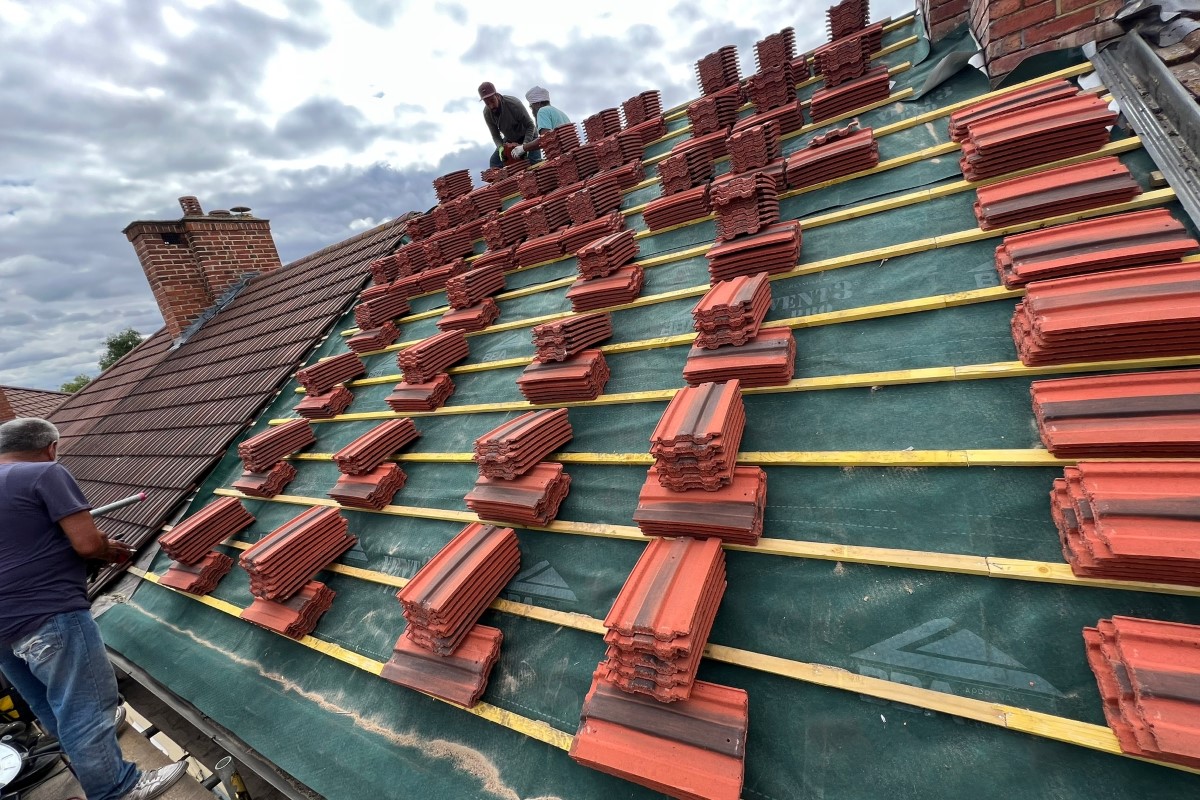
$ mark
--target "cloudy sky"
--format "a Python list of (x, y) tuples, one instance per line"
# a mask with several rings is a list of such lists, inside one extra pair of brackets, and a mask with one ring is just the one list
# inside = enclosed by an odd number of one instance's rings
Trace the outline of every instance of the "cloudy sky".
[[(490, 144), (475, 89), (483, 79), (520, 98), (535, 83), (549, 88), (554, 103), (576, 121), (647, 89), (660, 88), (666, 108), (696, 96), (693, 63), (726, 43), (738, 45), (744, 75), (753, 69), (753, 43), (766, 34), (794, 25), (801, 50), (824, 41), (824, 0), (683, 0), (544, 4), (542, 12), (516, 11), (516, 3), (376, 0), (0, 0), (0, 384), (54, 389), (80, 372), (95, 374), (104, 336), (130, 326), (148, 335), (163, 323), (123, 227), (134, 219), (178, 219), (178, 196), (196, 195), (207, 210), (245, 204), (269, 220), (284, 263), (412, 209), (426, 210), (435, 202), (431, 178), (456, 169), (485, 167)], [(910, 12), (911, 0), (874, 0), (873, 19)]]

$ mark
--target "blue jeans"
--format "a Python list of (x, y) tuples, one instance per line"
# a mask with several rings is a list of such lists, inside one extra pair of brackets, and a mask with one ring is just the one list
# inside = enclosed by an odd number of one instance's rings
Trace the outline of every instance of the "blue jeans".
[(115, 715), (118, 704), (117, 682), (98, 628), (87, 609), (55, 615), (34, 632), (15, 642), (11, 648), (0, 647), (0, 669), (28, 704), (45, 728), (61, 742), (88, 800), (115, 800), (132, 790), (140, 776), (138, 768), (123, 758), (116, 736)]
[[(542, 150), (534, 150), (529, 152), (521, 158), (525, 158), (532, 164), (536, 164), (542, 160)], [(503, 162), (500, 157), (496, 149), (493, 149), (490, 158), (490, 167), (494, 168), (503, 166)]]

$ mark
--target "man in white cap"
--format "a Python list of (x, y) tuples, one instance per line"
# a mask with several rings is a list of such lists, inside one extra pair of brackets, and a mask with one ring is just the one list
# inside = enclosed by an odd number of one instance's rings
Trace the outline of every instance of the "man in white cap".
[(500, 94), (492, 82), (484, 82), (479, 85), (478, 94), (485, 106), (483, 115), (496, 149), (491, 155), (490, 167), (499, 167), (506, 160), (524, 157), (532, 163), (540, 160), (540, 150), (534, 146), (538, 135), (534, 121), (517, 98)]
[(550, 93), (540, 86), (535, 86), (525, 93), (525, 99), (529, 101), (529, 106), (533, 111), (533, 118), (538, 121), (532, 126), (537, 128), (538, 138), (514, 148), (512, 152), (514, 157), (540, 146), (543, 132), (555, 130), (559, 125), (570, 125), (571, 121), (566, 115), (550, 104)]

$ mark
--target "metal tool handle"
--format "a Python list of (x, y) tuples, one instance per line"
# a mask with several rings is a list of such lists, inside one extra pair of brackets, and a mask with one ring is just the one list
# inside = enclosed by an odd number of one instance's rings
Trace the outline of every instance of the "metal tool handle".
[(134, 503), (143, 501), (148, 497), (144, 491), (139, 493), (113, 502), (108, 504), (91, 510), (92, 516), (101, 516)]

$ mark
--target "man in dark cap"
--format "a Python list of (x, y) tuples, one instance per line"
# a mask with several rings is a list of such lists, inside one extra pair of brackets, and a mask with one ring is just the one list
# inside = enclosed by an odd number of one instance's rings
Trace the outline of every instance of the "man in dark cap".
[[(485, 82), (479, 85), (478, 91), (480, 98), (485, 105), (483, 115), (492, 137), (496, 150), (491, 154), (490, 167), (502, 166), (505, 154), (505, 145), (523, 145), (537, 138), (537, 130), (533, 120), (523, 104), (517, 98), (499, 94), (491, 82)], [(531, 163), (535, 163), (541, 159), (540, 149), (526, 152), (522, 149), (520, 157), (527, 158)]]

